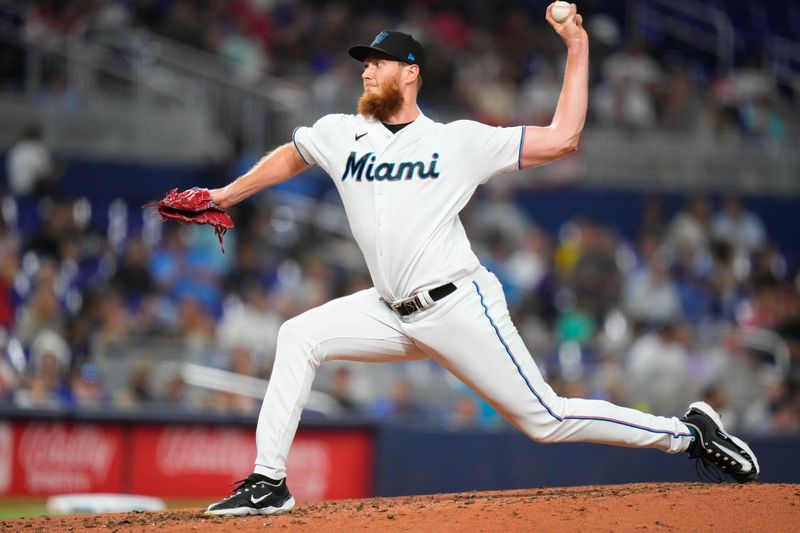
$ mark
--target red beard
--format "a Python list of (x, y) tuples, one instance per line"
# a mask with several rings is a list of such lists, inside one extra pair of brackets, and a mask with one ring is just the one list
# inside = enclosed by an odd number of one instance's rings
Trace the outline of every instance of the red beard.
[(382, 122), (386, 122), (401, 109), (403, 102), (403, 96), (400, 90), (398, 80), (394, 80), (384, 87), (380, 93), (373, 93), (365, 91), (363, 95), (359, 98), (357, 105), (358, 112), (365, 116), (372, 117)]

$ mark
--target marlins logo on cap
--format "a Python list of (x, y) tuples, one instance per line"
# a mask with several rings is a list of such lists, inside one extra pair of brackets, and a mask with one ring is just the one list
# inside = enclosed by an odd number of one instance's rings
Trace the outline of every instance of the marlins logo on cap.
[(379, 52), (388, 56), (398, 61), (418, 65), (420, 70), (420, 75), (424, 74), (425, 66), (425, 59), (424, 50), (421, 44), (410, 35), (402, 32), (390, 30), (386, 30), (377, 34), (369, 46), (354, 46), (349, 49), (349, 54), (354, 58), (360, 61), (364, 60), (370, 52)]

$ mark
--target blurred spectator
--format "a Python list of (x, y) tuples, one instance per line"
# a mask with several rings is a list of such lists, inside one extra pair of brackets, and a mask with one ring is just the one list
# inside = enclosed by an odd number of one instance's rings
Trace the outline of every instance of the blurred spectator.
[(749, 274), (749, 268), (743, 269), (734, 254), (730, 246), (721, 241), (716, 241), (712, 247), (713, 268), (708, 277), (713, 293), (716, 318), (728, 322), (734, 322), (747, 296), (743, 282)]
[(626, 373), (623, 364), (623, 356), (612, 350), (600, 352), (597, 358), (595, 366), (588, 377), (590, 386), (590, 397), (605, 400), (618, 405), (631, 405), (627, 396), (628, 386)]
[(712, 219), (712, 233), (714, 237), (729, 244), (741, 253), (748, 254), (760, 249), (766, 244), (766, 236), (763, 224), (757, 216), (746, 210), (741, 198), (733, 196), (727, 196), (723, 199), (721, 211)]
[(110, 281), (111, 286), (121, 293), (128, 304), (138, 303), (145, 294), (149, 293), (155, 289), (155, 283), (148, 267), (151, 259), (149, 250), (140, 238), (129, 242), (124, 252), (124, 256), (121, 262), (117, 267)]
[(557, 338), (561, 343), (570, 342), (575, 342), (581, 345), (586, 345), (593, 338), (597, 328), (595, 317), (589, 310), (585, 300), (578, 298), (574, 307), (563, 312), (558, 318), (555, 325), (555, 330)]
[(261, 78), (268, 65), (268, 59), (263, 52), (259, 43), (241, 30), (237, 19), (228, 22), (228, 27), (224, 29), (216, 25), (206, 32), (205, 39), (206, 48), (210, 51), (215, 52), (230, 62), (238, 79), (245, 82), (256, 82)]
[(754, 252), (751, 257), (752, 261), (747, 265), (750, 269), (748, 273), (744, 267), (739, 269), (742, 273), (742, 277), (748, 277), (752, 280), (760, 278), (758, 277), (771, 276), (778, 280), (782, 281), (786, 280), (788, 267), (786, 259), (782, 251), (776, 247), (773, 243), (766, 243), (762, 248)]
[(774, 86), (767, 73), (762, 67), (759, 56), (755, 54), (750, 54), (745, 59), (744, 64), (732, 72), (729, 77), (732, 95), (736, 103), (742, 103), (753, 102), (761, 98), (770, 96), (774, 90)]
[(162, 28), (164, 35), (181, 43), (198, 48), (203, 48), (205, 44), (202, 15), (198, 11), (198, 5), (194, 2), (190, 0), (176, 0), (169, 11)]
[(114, 345), (127, 339), (132, 332), (133, 321), (129, 311), (125, 308), (124, 303), (120, 295), (113, 291), (104, 291), (103, 297), (98, 303), (98, 312), (96, 318), (97, 322), (94, 329), (94, 334), (91, 340), (93, 354), (108, 354), (109, 349)]
[(452, 402), (449, 415), (447, 421), (448, 428), (457, 430), (473, 428), (478, 425), (478, 411), (476, 402), (467, 393), (456, 395)]
[(703, 248), (696, 248), (686, 243), (672, 249), (672, 276), (677, 286), (683, 317), (692, 322), (698, 327), (704, 325), (706, 321), (712, 319), (715, 311), (714, 304), (714, 291), (710, 277), (715, 273), (714, 257), (711, 253), (718, 245), (709, 241), (709, 249)]
[(623, 51), (613, 54), (607, 58), (603, 67), (603, 82), (594, 92), (592, 100), (593, 108), (604, 124), (636, 128), (648, 128), (654, 126), (657, 118), (655, 102), (655, 91), (661, 80), (661, 71), (657, 63), (645, 53), (641, 43), (633, 43)]
[(19, 389), (14, 396), (14, 402), (17, 406), (25, 408), (64, 408), (71, 407), (73, 402), (72, 392), (65, 379), (70, 373), (71, 359), (69, 348), (61, 336), (51, 331), (44, 330), (35, 337), (31, 349), (31, 368), (25, 380), (23, 388)]
[(549, 64), (539, 66), (539, 71), (527, 78), (520, 89), (518, 109), (526, 119), (520, 121), (528, 124), (549, 124), (552, 120), (561, 91), (561, 81), (555, 68)]
[(230, 298), (225, 307), (216, 334), (220, 347), (229, 351), (238, 348), (244, 348), (252, 352), (256, 365), (260, 368), (266, 368), (270, 363), (274, 355), (278, 331), (284, 319), (271, 307), (270, 296), (266, 289), (260, 284), (255, 284), (245, 291), (242, 299)]
[(128, 374), (128, 386), (123, 390), (116, 392), (114, 399), (115, 405), (122, 408), (137, 408), (135, 407), (147, 408), (151, 406), (157, 399), (153, 393), (151, 379), (151, 368), (150, 364), (140, 361), (132, 364)]
[(677, 131), (695, 131), (703, 124), (705, 109), (699, 94), (687, 69), (681, 68), (670, 75), (667, 81), (668, 86), (664, 91), (664, 100), (660, 125), (666, 129)]
[(216, 315), (221, 311), (222, 294), (217, 280), (226, 272), (228, 259), (219, 253), (219, 245), (213, 232), (205, 228), (168, 225), (164, 229), (164, 235), (159, 247), (153, 252), (149, 268), (157, 287), (175, 303), (190, 298), (198, 302), (206, 312)]
[(770, 420), (769, 433), (779, 435), (790, 435), (800, 433), (800, 395), (795, 391), (793, 392), (782, 383), (777, 387), (778, 393), (773, 394), (769, 405), (770, 409)]
[(65, 330), (65, 315), (62, 309), (57, 292), (55, 267), (52, 263), (46, 262), (41, 264), (35, 283), (35, 287), (31, 296), (21, 309), (17, 326), (17, 336), (24, 345), (33, 342), (37, 335), (44, 330), (48, 330), (63, 337)]
[(511, 249), (508, 239), (498, 234), (489, 239), (488, 247), (482, 252), (482, 264), (496, 276), (500, 280), (503, 285), (503, 290), (506, 298), (512, 307), (516, 306), (522, 296), (521, 289), (512, 279), (507, 271), (507, 267), (510, 259)]
[(265, 269), (264, 260), (257, 244), (250, 238), (246, 238), (235, 248), (236, 258), (230, 271), (225, 275), (224, 282), (225, 293), (241, 298), (246, 297), (250, 290), (267, 282), (267, 273)]
[(580, 251), (576, 262), (570, 274), (568, 282), (573, 289), (577, 300), (581, 302), (586, 312), (595, 317), (602, 317), (610, 307), (615, 306), (621, 283), (621, 278), (616, 259), (617, 242), (612, 233), (605, 228), (589, 219), (579, 220)]
[(77, 368), (73, 371), (70, 386), (75, 407), (83, 409), (99, 409), (111, 407), (111, 397), (107, 390), (105, 390), (102, 375), (98, 367), (94, 363), (87, 362)]
[(173, 409), (184, 410), (188, 410), (192, 408), (192, 404), (189, 398), (186, 384), (180, 375), (175, 375), (166, 382), (163, 392), (163, 401), (166, 406)]
[(612, 83), (617, 84), (627, 80), (636, 85), (649, 89), (656, 87), (662, 81), (662, 72), (658, 64), (647, 52), (644, 42), (638, 41), (627, 45), (625, 49), (608, 57), (603, 66), (603, 76)]
[(666, 230), (667, 222), (666, 208), (662, 199), (656, 196), (647, 196), (643, 201), (641, 221), (639, 225), (639, 236), (647, 235), (651, 235), (659, 242)]
[(18, 377), (11, 366), (4, 360), (0, 358), (0, 406), (3, 406), (13, 404), (14, 395), (20, 390)]
[(40, 126), (34, 125), (25, 130), (18, 141), (9, 149), (6, 162), (9, 188), (12, 195), (20, 197), (42, 197), (53, 193), (57, 184), (58, 174), (50, 150), (44, 140)]
[(302, 275), (297, 285), (291, 289), (302, 311), (319, 306), (332, 299), (331, 291), (335, 285), (335, 273), (332, 266), (321, 258), (318, 252), (312, 252), (302, 259)]
[(384, 420), (405, 421), (420, 421), (425, 420), (427, 412), (423, 406), (419, 404), (416, 396), (413, 391), (413, 384), (406, 378), (398, 375), (391, 385), (388, 395), (378, 398), (373, 404), (370, 409), (370, 413), (377, 418)]
[[(245, 415), (250, 414), (257, 413), (261, 404), (261, 398), (254, 398), (248, 395), (238, 394), (228, 392), (216, 391), (208, 400), (208, 408), (213, 411), (243, 414)], [(260, 371), (256, 368), (253, 355), (249, 349), (243, 346), (239, 346), (232, 349), (230, 353), (230, 364), (228, 370), (241, 376), (263, 378)]]
[[(71, 84), (68, 78), (66, 68), (58, 64), (53, 65), (49, 65), (44, 74), (43, 82), (35, 96), (35, 100), (36, 104), (43, 107), (47, 106), (56, 107), (73, 110), (77, 109), (80, 103), (80, 94), (75, 85)], [(106, 85), (113, 87), (111, 80), (105, 80)]]
[(504, 423), (503, 419), (495, 409), (477, 394), (462, 383), (458, 382), (447, 406), (445, 425), (451, 429), (496, 429)]
[(0, 217), (0, 331), (7, 333), (11, 328), (15, 321), (14, 282), (19, 268), (18, 253), (18, 246), (3, 218), (4, 217)]
[(690, 361), (688, 349), (691, 333), (686, 324), (674, 320), (660, 323), (653, 332), (644, 335), (632, 344), (628, 357), (627, 371), (631, 396), (630, 403), (642, 407), (648, 412), (653, 412), (676, 416), (682, 414), (686, 406), (686, 398), (695, 398), (698, 392), (694, 388), (690, 373)]
[(196, 353), (202, 352), (209, 347), (213, 346), (215, 337), (215, 324), (213, 318), (199, 300), (189, 295), (186, 295), (180, 299), (176, 310), (177, 314), (177, 329), (175, 332), (177, 336), (185, 341), (190, 349)]
[(343, 415), (350, 415), (359, 413), (359, 407), (355, 401), (352, 394), (352, 378), (350, 369), (346, 366), (342, 365), (335, 369), (328, 385), (328, 392), (336, 401)]
[(549, 262), (552, 254), (551, 243), (548, 235), (540, 228), (536, 226), (530, 226), (519, 247), (513, 248), (507, 262), (508, 279), (524, 293), (528, 293), (536, 289), (545, 279), (549, 273), (550, 266)]
[(30, 236), (25, 245), (25, 249), (35, 253), (39, 259), (58, 262), (63, 259), (63, 246), (73, 242), (81, 236), (75, 220), (74, 211), (72, 203), (67, 201), (56, 201), (40, 204), (40, 209), (43, 213), (43, 220), (40, 228)]
[(744, 307), (740, 312), (739, 319), (743, 325), (772, 330), (776, 330), (785, 323), (795, 318), (796, 309), (797, 291), (793, 290), (786, 284), (782, 283), (771, 274), (760, 274), (753, 279), (753, 294), (748, 306)]
[(710, 223), (711, 205), (705, 197), (699, 196), (693, 196), (687, 200), (683, 209), (671, 220), (666, 233), (666, 247), (672, 252), (677, 254), (702, 252), (708, 249), (710, 238)]
[(62, 2), (58, 0), (42, 0), (35, 3), (27, 12), (25, 18), (25, 30), (28, 37), (35, 39), (52, 38), (61, 33), (69, 33), (77, 29), (81, 17), (86, 8), (85, 2)]
[(165, 225), (163, 235), (158, 247), (153, 253), (149, 266), (149, 270), (159, 289), (167, 293), (185, 274), (188, 251), (188, 245), (186, 235), (178, 225)]
[(477, 195), (466, 208), (465, 224), (472, 235), (481, 243), (491, 243), (495, 238), (499, 237), (507, 241), (512, 248), (516, 249), (528, 233), (530, 222), (520, 206), (515, 203), (514, 188), (499, 180), (488, 182), (484, 192), (485, 196)]
[(673, 320), (681, 316), (680, 296), (676, 285), (670, 275), (668, 258), (662, 254), (656, 254), (642, 269), (632, 274), (627, 280), (623, 289), (623, 306), (627, 314), (634, 320), (643, 323), (659, 322)]

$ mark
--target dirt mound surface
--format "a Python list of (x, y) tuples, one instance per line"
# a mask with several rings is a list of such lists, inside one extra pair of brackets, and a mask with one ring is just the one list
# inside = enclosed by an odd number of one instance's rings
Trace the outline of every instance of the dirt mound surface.
[(153, 531), (164, 532), (214, 532), (233, 531), (243, 533), (268, 530), (330, 532), (371, 530), (376, 531), (427, 531), (450, 532), (477, 531), (629, 531), (633, 530), (678, 531), (764, 531), (779, 532), (800, 531), (800, 484), (683, 484), (643, 484), (533, 489), (497, 492), (484, 492), (357, 500), (343, 500), (300, 505), (292, 513), (273, 517), (261, 516), (226, 518), (202, 516), (202, 509), (173, 510), (161, 512), (47, 517), (0, 522), (0, 532), (102, 531), (123, 532)]

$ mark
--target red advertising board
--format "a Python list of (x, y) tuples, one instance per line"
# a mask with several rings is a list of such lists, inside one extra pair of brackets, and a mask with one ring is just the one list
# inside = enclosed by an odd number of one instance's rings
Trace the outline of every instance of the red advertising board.
[(62, 493), (87, 492), (119, 492), (122, 481), (122, 427), (113, 424), (69, 423), (43, 421), (0, 423), (0, 494), (39, 496)]
[[(235, 428), (206, 425), (138, 426), (133, 433), (132, 462), (140, 467), (132, 471), (132, 491), (141, 494), (165, 494), (192, 497), (217, 497), (226, 493), (232, 481), (246, 477), (252, 470), (256, 454), (254, 428)], [(373, 439), (367, 430), (339, 429), (308, 429), (298, 433), (289, 455), (287, 469), (291, 489), (297, 500), (308, 501), (369, 496), (372, 491)]]
[[(80, 492), (121, 492), (166, 497), (189, 497), (216, 498), (225, 494), (233, 481), (246, 477), (252, 470), (255, 457), (255, 428), (219, 426), (208, 424), (163, 424), (79, 423), (47, 421), (0, 422), (0, 495), (27, 495), (36, 496)], [(291, 490), (297, 499), (303, 501), (372, 496), (373, 454), (374, 440), (370, 430), (351, 428), (300, 428), (289, 455), (287, 469)]]

